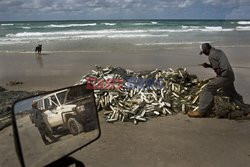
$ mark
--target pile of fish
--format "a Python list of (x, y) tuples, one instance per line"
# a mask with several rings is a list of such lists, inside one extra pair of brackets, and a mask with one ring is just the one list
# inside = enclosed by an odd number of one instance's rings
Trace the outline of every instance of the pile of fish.
[(163, 116), (168, 115), (172, 115), (180, 112), (185, 113), (189, 111), (195, 110), (198, 108), (199, 94), (209, 80), (198, 80), (197, 76), (189, 74), (185, 68), (172, 69), (170, 68), (166, 70), (158, 70), (143, 72), (136, 72), (118, 67), (110, 67), (103, 68), (99, 66), (96, 66), (96, 70), (92, 70), (92, 73), (82, 77), (79, 84), (88, 83), (93, 85), (94, 89), (97, 107), (98, 111), (104, 109), (104, 113), (106, 117), (106, 122), (124, 121), (122, 122), (129, 121), (135, 124), (146, 121), (151, 117)]

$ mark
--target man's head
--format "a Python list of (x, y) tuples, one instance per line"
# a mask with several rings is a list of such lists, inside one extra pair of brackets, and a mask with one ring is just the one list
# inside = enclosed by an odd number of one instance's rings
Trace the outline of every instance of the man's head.
[(212, 48), (210, 44), (208, 43), (204, 43), (200, 45), (200, 51), (201, 49), (200, 55), (204, 54), (208, 56), (210, 53), (210, 49)]
[(37, 103), (38, 102), (34, 101), (32, 103), (32, 108), (35, 109), (37, 108)]

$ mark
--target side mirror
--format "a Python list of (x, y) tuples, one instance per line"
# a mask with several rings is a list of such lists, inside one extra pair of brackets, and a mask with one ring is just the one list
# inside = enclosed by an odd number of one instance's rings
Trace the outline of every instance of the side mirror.
[[(100, 136), (100, 129), (98, 116), (95, 101), (93, 89), (87, 89), (85, 85), (76, 85), (78, 86), (69, 87), (49, 92), (17, 101), (13, 104), (12, 111), (13, 123), (13, 127), (16, 149), (20, 162), (22, 166), (43, 166), (48, 165), (60, 159), (68, 156), (78, 150), (97, 140)], [(44, 99), (50, 96), (54, 96), (57, 101), (58, 105), (63, 107), (58, 107), (56, 112), (52, 113), (50, 110), (46, 110)], [(70, 100), (74, 96), (74, 101)]]

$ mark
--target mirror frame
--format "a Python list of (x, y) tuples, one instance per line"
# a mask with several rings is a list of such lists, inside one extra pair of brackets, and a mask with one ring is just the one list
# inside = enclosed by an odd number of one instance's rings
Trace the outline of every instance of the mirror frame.
[[(14, 107), (16, 104), (17, 103), (21, 101), (35, 97), (39, 95), (44, 95), (58, 91), (82, 85), (82, 86), (86, 86), (86, 84), (78, 84), (80, 85), (76, 85), (67, 87), (54, 90), (45, 92), (40, 94), (29, 96), (15, 101), (12, 105), (11, 116), (12, 120), (13, 134), (15, 146), (16, 152), (20, 163), (22, 167), (25, 167), (25, 163), (23, 155), (22, 148), (19, 136), (16, 120), (15, 116)], [(92, 92), (94, 99), (95, 106), (96, 112), (97, 123), (99, 132), (97, 137), (89, 142), (88, 142), (82, 146), (79, 147), (72, 151), (73, 152), (68, 153), (60, 158), (59, 158), (48, 164), (45, 165), (48, 166), (58, 161), (63, 159), (76, 152), (99, 139), (101, 135), (101, 130), (100, 125), (97, 108), (96, 105), (94, 93), (94, 89), (89, 89), (93, 91)]]

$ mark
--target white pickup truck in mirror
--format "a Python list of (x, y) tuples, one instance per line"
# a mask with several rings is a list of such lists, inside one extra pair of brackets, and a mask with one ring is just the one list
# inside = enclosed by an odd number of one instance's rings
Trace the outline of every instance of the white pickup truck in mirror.
[(49, 164), (76, 151), (99, 138), (100, 132), (99, 124), (94, 96), (93, 89), (87, 89), (85, 84), (62, 89), (39, 95), (21, 100), (15, 103), (13, 107), (14, 124), (13, 125), (16, 142), (16, 146), (22, 166), (44, 166)]

